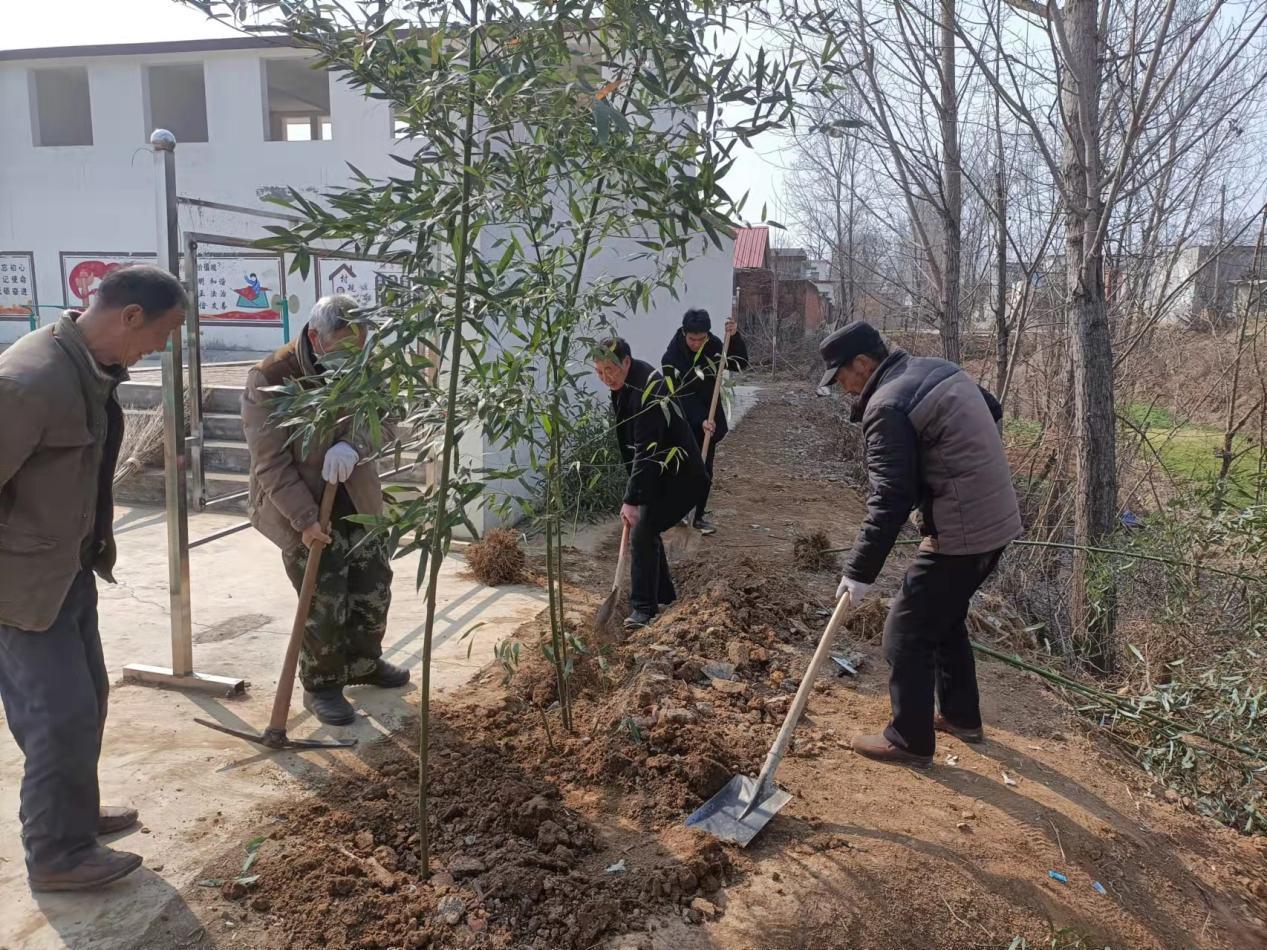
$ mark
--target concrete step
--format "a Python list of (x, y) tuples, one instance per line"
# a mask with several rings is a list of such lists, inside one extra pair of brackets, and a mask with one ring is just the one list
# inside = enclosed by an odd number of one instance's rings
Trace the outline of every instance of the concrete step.
[(203, 423), (204, 439), (209, 440), (233, 442), (245, 442), (245, 435), (241, 415), (236, 413), (208, 413), (203, 416)]
[[(134, 410), (157, 409), (162, 405), (162, 383), (152, 382), (127, 381), (118, 387), (118, 399), (123, 408)], [(240, 412), (240, 402), (243, 388), (234, 386), (213, 386), (204, 388), (203, 409), (205, 413), (236, 414)]]
[[(147, 469), (115, 488), (115, 501), (131, 504), (159, 507), (165, 507), (165, 478), (162, 468)], [(247, 475), (230, 473), (222, 474), (207, 473), (206, 488), (209, 497), (217, 497), (245, 491), (249, 484)], [(213, 506), (212, 510), (220, 512), (245, 514), (248, 500), (244, 497), (236, 501)]]
[[(203, 461), (204, 469), (209, 475), (247, 474), (250, 470), (250, 455), (248, 447), (244, 441), (206, 440), (203, 445)], [(407, 483), (420, 483), (426, 474), (420, 464), (392, 476), (395, 480)], [(378, 461), (378, 470), (382, 473), (390, 472), (396, 467), (393, 456)], [(409, 457), (404, 457), (401, 464), (407, 463)]]
[[(115, 500), (122, 503), (161, 508), (165, 506), (165, 485), (164, 474), (161, 468), (146, 470), (115, 488)], [(248, 475), (237, 473), (208, 473), (206, 479), (206, 492), (209, 500), (246, 491), (250, 485)], [(219, 512), (245, 514), (247, 510), (247, 499), (243, 497), (233, 501), (210, 505), (208, 510)], [(416, 481), (406, 480), (397, 475), (384, 484), (392, 486), (398, 486), (413, 492), (422, 490), (421, 478)], [(189, 506), (193, 511), (192, 498)]]

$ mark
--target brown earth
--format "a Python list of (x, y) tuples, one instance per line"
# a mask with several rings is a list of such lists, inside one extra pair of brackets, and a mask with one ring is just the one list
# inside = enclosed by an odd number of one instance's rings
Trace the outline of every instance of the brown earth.
[[(838, 403), (796, 387), (769, 393), (721, 448), (714, 506), (721, 529), (709, 539), (674, 532), (679, 601), (643, 631), (575, 657), (573, 733), (564, 730), (554, 698), (554, 670), (540, 655), (543, 621), (521, 630), (521, 663), (507, 684), (503, 669), (491, 667), (460, 698), (436, 709), (432, 751), (432, 878), (425, 884), (416, 875), (416, 737), (393, 735), (360, 759), (347, 754), (337, 781), (269, 810), (253, 824), (267, 835), (243, 884), (233, 884), (245, 855), (226, 854), (207, 874), (231, 883), (194, 889), (219, 946), (318, 947), (905, 948), (1007, 947), (1018, 934), (1041, 946), (1245, 948), (1267, 946), (1267, 848), (1174, 805), (1038, 682), (1002, 665), (984, 662), (980, 674), (989, 741), (979, 747), (945, 739), (928, 773), (870, 763), (847, 750), (850, 735), (883, 727), (889, 706), (878, 635), (883, 603), (875, 598), (837, 647), (864, 655), (862, 676), (854, 680), (823, 673), (778, 780), (794, 799), (744, 852), (683, 829), (682, 820), (735, 772), (756, 774), (801, 676), (831, 600), (835, 574), (798, 571), (791, 560), (797, 536), (816, 529), (847, 545), (863, 508), (846, 481), (857, 474)], [(574, 556), (566, 613), (578, 634), (610, 584), (612, 557)], [(977, 623), (995, 629), (1008, 606), (986, 596)], [(904, 558), (898, 555), (880, 585), (892, 589)]]

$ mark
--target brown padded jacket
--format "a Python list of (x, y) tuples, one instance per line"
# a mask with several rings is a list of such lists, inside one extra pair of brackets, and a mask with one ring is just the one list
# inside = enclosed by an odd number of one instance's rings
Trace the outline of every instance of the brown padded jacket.
[(0, 623), (28, 631), (46, 631), (54, 622), (76, 575), (86, 566), (111, 582), (116, 553), (112, 529), (113, 512), (112, 477), (123, 435), (123, 414), (115, 396), (116, 386), (128, 376), (120, 366), (105, 370), (96, 364), (75, 322), (79, 312), (69, 310), (58, 322), (25, 335), (0, 356)]
[[(327, 442), (313, 443), (305, 454), (299, 440), (288, 443), (289, 431), (278, 425), (271, 413), (272, 388), (288, 381), (315, 378), (319, 373), (304, 326), (293, 340), (250, 369), (242, 399), (242, 417), (251, 457), (249, 504), (249, 517), (255, 528), (284, 551), (300, 545), (302, 530), (318, 521), (318, 501), (325, 487), (322, 472), (325, 453), (334, 442), (345, 441), (354, 447), (362, 460), (343, 487), (358, 514), (377, 515), (382, 512), (383, 496), (372, 444), (366, 437), (343, 429)], [(395, 436), (386, 421), (383, 426), (384, 439), (389, 441)]]

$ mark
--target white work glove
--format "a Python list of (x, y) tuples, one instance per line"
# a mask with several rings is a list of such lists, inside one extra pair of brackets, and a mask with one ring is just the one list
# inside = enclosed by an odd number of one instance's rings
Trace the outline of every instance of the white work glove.
[(848, 593), (851, 603), (856, 606), (861, 603), (871, 589), (872, 585), (855, 580), (847, 576), (843, 576), (836, 592), (837, 601)]
[(359, 455), (354, 447), (343, 441), (333, 444), (327, 452), (324, 459), (322, 474), (325, 481), (341, 483), (346, 482), (350, 477), (359, 459)]

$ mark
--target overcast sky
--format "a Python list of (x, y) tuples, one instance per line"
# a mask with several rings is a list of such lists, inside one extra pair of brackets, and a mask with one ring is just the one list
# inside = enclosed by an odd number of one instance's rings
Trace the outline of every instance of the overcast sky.
[[(0, 33), (0, 50), (117, 43), (146, 42), (233, 35), (233, 31), (208, 19), (197, 11), (174, 0), (0, 0), (6, 10)], [(755, 150), (744, 150), (725, 186), (736, 198), (746, 190), (751, 194), (744, 215), (753, 220), (759, 216), (763, 203), (768, 205), (768, 216), (777, 219), (776, 194), (782, 175), (777, 143), (768, 143)]]

